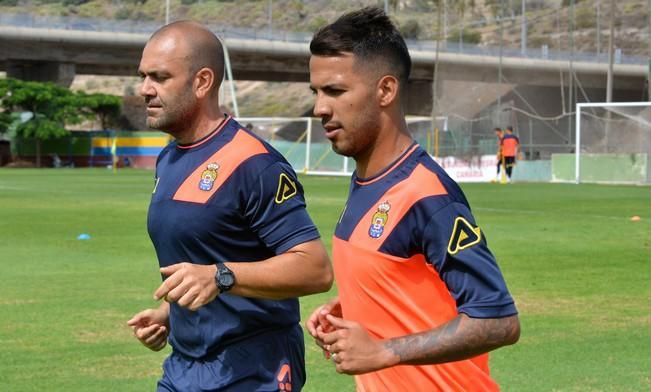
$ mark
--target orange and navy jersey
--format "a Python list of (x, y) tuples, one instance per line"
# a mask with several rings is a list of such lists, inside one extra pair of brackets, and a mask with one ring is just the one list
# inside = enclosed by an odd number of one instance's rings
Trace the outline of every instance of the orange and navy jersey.
[[(499, 318), (518, 314), (496, 261), (487, 246), (485, 236), (474, 220), (464, 194), (423, 149), (415, 144), (383, 172), (372, 178), (362, 179), (353, 175), (347, 203), (336, 228), (333, 240), (333, 257), (337, 284), (344, 318), (361, 323), (374, 338), (387, 339), (431, 330), (453, 319), (461, 312), (475, 318)], [(471, 359), (437, 365), (413, 366), (398, 366), (355, 377), (359, 391), (433, 391), (437, 390), (480, 391), (497, 390), (498, 386), (489, 376), (487, 353)]]
[(515, 157), (517, 153), (517, 149), (519, 145), (519, 138), (512, 134), (505, 134), (501, 141), (502, 147), (501, 149), (505, 157)]
[(502, 155), (502, 146), (503, 136), (498, 136), (497, 143), (497, 158), (498, 160), (501, 159)]
[[(155, 184), (148, 215), (148, 229), (161, 267), (177, 263), (213, 264), (217, 262), (250, 262), (263, 260), (286, 251), (299, 244), (318, 238), (319, 233), (306, 212), (302, 188), (289, 164), (278, 152), (229, 117), (217, 129), (193, 145), (180, 145), (173, 141), (160, 153), (156, 167)], [(299, 322), (298, 299), (272, 300), (247, 298), (224, 293), (208, 304), (193, 312), (172, 303), (170, 309), (170, 342), (175, 351), (189, 358), (201, 358), (226, 346), (232, 342), (267, 331), (293, 326)]]

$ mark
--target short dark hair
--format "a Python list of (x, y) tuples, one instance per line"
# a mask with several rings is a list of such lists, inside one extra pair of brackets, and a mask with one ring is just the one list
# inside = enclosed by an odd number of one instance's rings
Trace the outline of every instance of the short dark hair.
[(405, 86), (408, 80), (411, 68), (411, 59), (404, 39), (384, 11), (376, 7), (367, 7), (343, 15), (334, 22), (319, 29), (315, 34), (310, 44), (311, 55), (322, 56), (337, 56), (349, 52), (367, 64), (373, 64), (375, 60), (381, 59), (388, 67), (390, 72)]

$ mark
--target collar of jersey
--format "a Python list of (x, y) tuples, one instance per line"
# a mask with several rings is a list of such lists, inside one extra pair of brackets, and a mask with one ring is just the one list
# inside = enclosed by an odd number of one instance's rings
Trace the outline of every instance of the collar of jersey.
[(195, 142), (191, 144), (181, 144), (177, 143), (177, 148), (185, 150), (197, 147), (207, 142), (221, 131), (228, 123), (232, 117), (229, 115), (224, 117), (224, 119), (216, 128), (207, 135)]
[(368, 185), (375, 182), (379, 181), (401, 164), (411, 153), (417, 149), (418, 144), (414, 141), (408, 149), (392, 163), (389, 165), (379, 173), (374, 176), (367, 178), (363, 179), (359, 178), (355, 178), (355, 182), (359, 185)]

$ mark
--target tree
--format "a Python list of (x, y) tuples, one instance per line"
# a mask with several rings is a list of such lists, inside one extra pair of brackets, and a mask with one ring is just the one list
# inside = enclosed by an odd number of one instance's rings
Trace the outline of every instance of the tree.
[(0, 83), (0, 92), (2, 97), (2, 105), (5, 112), (12, 112), (20, 110), (31, 112), (33, 115), (30, 120), (20, 124), (16, 128), (16, 136), (21, 136), (27, 138), (34, 138), (36, 142), (36, 165), (40, 167), (40, 159), (41, 139), (55, 138), (67, 135), (68, 131), (63, 126), (68, 121), (75, 121), (74, 111), (70, 107), (72, 94), (68, 90), (51, 83), (44, 83), (18, 80), (14, 79), (2, 79)]
[(101, 129), (104, 130), (114, 126), (121, 112), (121, 99), (117, 96), (95, 93), (97, 94), (86, 94), (83, 92), (78, 92), (76, 96), (78, 101), (77, 104), (82, 110), (86, 118), (96, 118), (100, 123)]
[(11, 116), (9, 112), (4, 111), (0, 111), (0, 136), (1, 136), (7, 132), (12, 122)]
[[(572, 1), (570, 0), (563, 0), (561, 4), (562, 7), (569, 7), (571, 5)], [(576, 4), (580, 2), (582, 0), (574, 0), (575, 5)]]
[(481, 33), (472, 29), (468, 29), (464, 28), (465, 29), (457, 29), (452, 32), (448, 39), (454, 42), (461, 40), (461, 41), (466, 43), (477, 44), (481, 43)]
[(46, 83), (6, 78), (8, 79), (0, 79), (0, 105), (5, 113), (10, 114), (18, 111), (31, 113), (27, 120), (19, 122), (15, 127), (15, 136), (35, 139), (36, 147), (36, 165), (40, 167), (41, 159), (40, 153), (42, 139), (56, 138), (68, 135), (69, 131), (65, 129), (66, 125), (77, 124), (96, 115), (104, 127), (108, 123), (109, 119), (119, 114), (120, 103), (117, 97), (94, 94), (74, 93), (67, 89), (51, 83)]
[(413, 19), (408, 19), (404, 24), (399, 27), (401, 33), (405, 39), (417, 39), (421, 32), (421, 28), (417, 20)]

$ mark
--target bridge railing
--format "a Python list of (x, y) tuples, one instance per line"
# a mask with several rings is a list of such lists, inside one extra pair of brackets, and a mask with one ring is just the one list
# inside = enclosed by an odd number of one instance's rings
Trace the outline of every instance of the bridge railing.
[[(540, 48), (529, 47), (525, 55), (522, 53), (520, 48), (502, 47), (502, 57), (529, 58), (536, 59), (568, 61), (571, 57), (575, 61), (604, 63), (608, 62), (608, 53), (581, 52), (573, 52), (557, 50), (547, 50)], [(496, 46), (487, 46), (449, 41), (440, 43), (440, 52), (499, 57), (500, 53), (500, 48)], [(621, 50), (616, 50), (614, 62), (618, 64), (648, 64), (648, 58), (641, 56), (624, 54)], [(407, 46), (411, 49), (427, 51), (436, 51), (437, 41), (417, 40), (406, 40)]]
[[(112, 20), (72, 16), (44, 16), (25, 13), (11, 14), (0, 14), (0, 26), (8, 26), (106, 32), (151, 33), (162, 26), (159, 21)], [(271, 40), (306, 43), (310, 42), (313, 32), (296, 32), (264, 28), (260, 29), (240, 27), (222, 26), (208, 26), (223, 38), (233, 38)], [(509, 57), (567, 61), (571, 58), (576, 61), (606, 63), (608, 59), (608, 53), (572, 52), (529, 47), (525, 55), (517, 48), (503, 47), (501, 51), (503, 57)], [(494, 46), (485, 46), (459, 42), (446, 41), (439, 43), (441, 52), (499, 57), (501, 48)], [(628, 64), (647, 64), (649, 60), (645, 57), (625, 54), (618, 48), (615, 58), (615, 63)], [(413, 50), (436, 51), (437, 41), (417, 40), (406, 40), (409, 48)]]
[[(24, 13), (16, 14), (0, 14), (0, 25), (22, 27), (104, 32), (151, 33), (161, 27), (161, 23), (157, 21), (137, 20), (112, 20), (73, 16), (44, 16)], [(225, 37), (238, 38), (277, 40), (295, 42), (309, 42), (312, 36), (310, 32), (297, 32), (280, 30), (258, 29), (242, 27), (218, 26), (208, 26), (214, 31)]]

